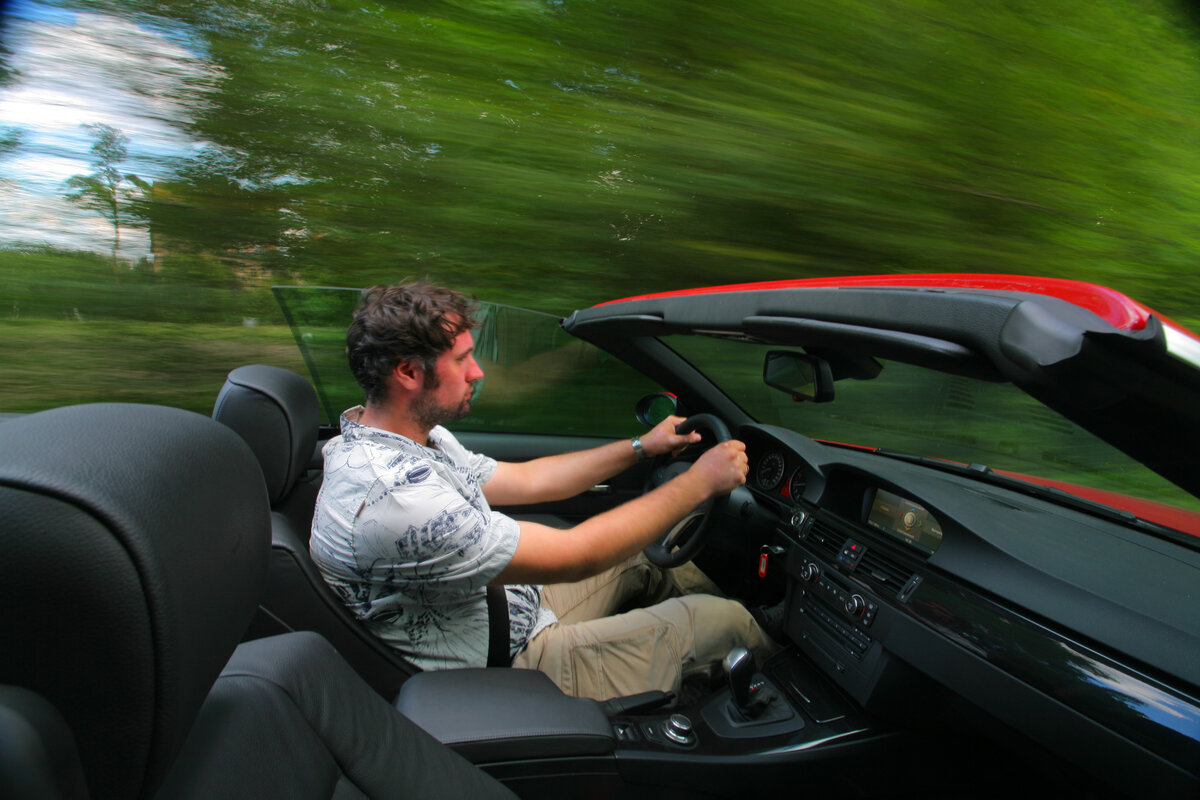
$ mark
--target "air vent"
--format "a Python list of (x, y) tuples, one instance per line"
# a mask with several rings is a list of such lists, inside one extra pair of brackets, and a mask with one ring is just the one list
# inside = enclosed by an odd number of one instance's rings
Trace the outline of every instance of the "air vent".
[(806, 541), (813, 549), (823, 555), (828, 561), (834, 561), (838, 555), (845, 540), (845, 535), (837, 532), (821, 521), (814, 519), (809, 531)]
[(893, 595), (901, 590), (912, 575), (912, 570), (877, 548), (868, 548), (858, 565), (856, 574), (859, 578), (880, 588), (884, 593)]

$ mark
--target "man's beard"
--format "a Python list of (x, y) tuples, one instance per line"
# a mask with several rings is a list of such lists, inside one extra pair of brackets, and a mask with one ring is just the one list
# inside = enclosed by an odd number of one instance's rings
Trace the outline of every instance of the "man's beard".
[(433, 390), (427, 387), (413, 405), (412, 410), (415, 419), (424, 430), (430, 430), (435, 426), (457, 421), (467, 416), (470, 411), (470, 401), (465, 398), (457, 405), (439, 404), (433, 399)]

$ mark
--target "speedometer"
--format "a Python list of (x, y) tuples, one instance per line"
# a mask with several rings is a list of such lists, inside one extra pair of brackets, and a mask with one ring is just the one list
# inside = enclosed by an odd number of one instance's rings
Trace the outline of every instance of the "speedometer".
[(768, 491), (773, 490), (782, 480), (785, 468), (785, 464), (783, 456), (775, 451), (765, 455), (760, 462), (755, 473), (755, 481), (760, 489)]

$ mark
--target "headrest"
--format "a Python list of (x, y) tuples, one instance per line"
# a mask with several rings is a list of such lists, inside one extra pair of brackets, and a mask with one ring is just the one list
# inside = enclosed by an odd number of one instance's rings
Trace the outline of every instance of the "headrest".
[(237, 368), (229, 373), (214, 405), (213, 418), (233, 429), (245, 439), (257, 457), (264, 475), (271, 503), (275, 504), (285, 497), (307, 470), (314, 453), (319, 431), (320, 413), (316, 392), (306, 379), (290, 370), (264, 365), (250, 365)]
[(150, 795), (178, 751), (205, 696), (251, 620), (265, 579), (270, 537), (269, 509), (260, 469), (245, 442), (227, 428), (199, 414), (158, 406), (106, 404), (66, 407), (0, 422), (0, 565), (0, 682), (29, 688), (47, 698), (65, 718), (75, 734), (92, 798)]

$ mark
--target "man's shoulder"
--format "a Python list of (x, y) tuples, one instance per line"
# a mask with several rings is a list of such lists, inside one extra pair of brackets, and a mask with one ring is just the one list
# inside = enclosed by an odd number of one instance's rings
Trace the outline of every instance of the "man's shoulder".
[(425, 457), (418, 449), (405, 447), (399, 442), (381, 440), (375, 437), (358, 437), (350, 438), (339, 436), (331, 439), (322, 449), (325, 481), (348, 481), (356, 483), (368, 483), (384, 478), (394, 479), (397, 473), (406, 473), (423, 464), (428, 468)]
[(467, 462), (474, 454), (464, 446), (450, 430), (439, 425), (430, 430), (429, 437), (429, 442), (449, 457), (456, 461)]

